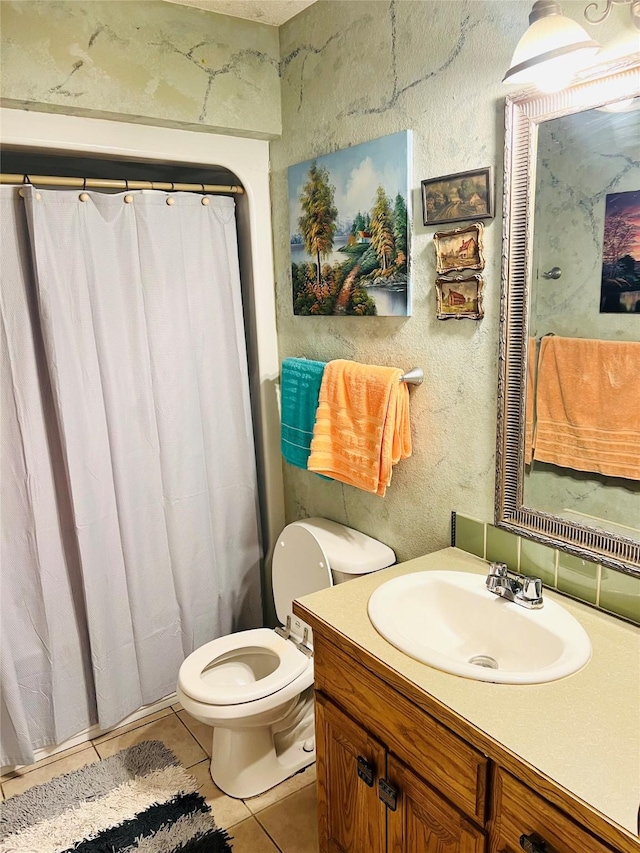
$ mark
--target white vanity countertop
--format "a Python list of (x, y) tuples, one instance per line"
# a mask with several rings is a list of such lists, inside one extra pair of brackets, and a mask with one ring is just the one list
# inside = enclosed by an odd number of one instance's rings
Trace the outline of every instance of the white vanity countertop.
[(367, 604), (372, 591), (391, 578), (416, 571), (455, 570), (487, 574), (487, 562), (455, 548), (448, 548), (301, 598), (304, 607), (337, 631), (445, 705), (507, 749), (631, 833), (636, 834), (640, 799), (640, 629), (545, 589), (544, 595), (557, 601), (581, 623), (590, 637), (593, 651), (590, 662), (578, 673), (551, 683), (528, 685), (506, 685), (475, 681), (436, 670), (405, 655), (379, 635), (368, 618)]

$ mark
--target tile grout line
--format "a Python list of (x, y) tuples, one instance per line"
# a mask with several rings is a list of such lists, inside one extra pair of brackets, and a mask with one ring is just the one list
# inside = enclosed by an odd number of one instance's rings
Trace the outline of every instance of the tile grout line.
[[(121, 729), (131, 726), (127, 731), (132, 731), (141, 726), (148, 724), (148, 717), (154, 715), (151, 714), (147, 717), (143, 717), (136, 721), (139, 725), (133, 723), (127, 724), (117, 727), (111, 731), (79, 743), (57, 753), (53, 753), (40, 759), (30, 766), (30, 770), (23, 772), (13, 771), (3, 776), (6, 776), (0, 784), (0, 790), (3, 783), (27, 774), (46, 765), (41, 762), (48, 761), (49, 764), (54, 763), (64, 757), (73, 754), (70, 750), (79, 752), (87, 748), (92, 747), (100, 759), (99, 753), (97, 753), (95, 742), (104, 737), (104, 742), (122, 733)], [(155, 713), (160, 713), (164, 710), (168, 710), (177, 715), (172, 706), (167, 706), (167, 708)], [(54, 758), (55, 754), (60, 757)], [(164, 715), (169, 717), (169, 714)], [(156, 719), (163, 719), (161, 717)]]
[(13, 780), (24, 778), (34, 772), (55, 764), (62, 760), (69, 758), (87, 749), (93, 748), (94, 752), (100, 757), (92, 741), (87, 741), (58, 753), (54, 753), (37, 761), (32, 765), (27, 765), (31, 769), (20, 772), (17, 771), (3, 780), (0, 784), (4, 795), (3, 785)]
[(257, 821), (265, 833), (271, 840), (279, 852), (280, 853), (286, 853), (277, 843), (259, 818), (258, 815), (270, 808), (277, 806), (283, 803), (288, 799), (316, 784), (316, 780), (289, 794), (257, 812), (252, 812), (252, 815)]
[[(150, 721), (144, 717), (135, 722), (140, 725), (128, 724), (115, 728), (107, 736), (101, 735), (58, 753), (58, 757), (54, 758), (55, 753), (34, 763), (29, 770), (21, 773), (15, 772), (3, 781), (0, 785), (0, 790), (5, 798), (4, 784), (15, 779), (24, 778), (34, 772), (55, 764), (87, 749), (92, 750), (93, 754), (99, 761), (103, 760), (97, 748), (99, 746), (122, 734), (127, 734), (142, 727), (169, 717), (169, 713)], [(194, 741), (205, 753), (205, 757), (199, 761), (210, 761), (207, 753), (170, 705), (167, 709), (176, 716)], [(98, 745), (94, 742), (104, 737)]]
[(193, 733), (190, 730), (186, 724), (178, 714), (174, 712), (178, 720), (195, 743), (204, 753), (204, 758), (202, 758), (190, 765), (184, 765), (187, 770), (201, 763), (206, 760), (210, 763), (211, 759), (206, 750), (200, 743)]
[[(255, 816), (259, 813), (280, 804), (284, 802), (289, 798), (296, 795), (305, 790), (309, 787), (316, 784), (317, 779), (302, 786), (296, 790), (260, 809), (256, 812), (253, 812), (250, 807), (244, 799), (242, 801), (250, 810), (252, 815)], [(288, 778), (294, 778), (293, 776)], [(284, 780), (285, 782), (288, 780)]]
[[(260, 813), (257, 813), (252, 815), (264, 833), (271, 841), (274, 846), (279, 853), (285, 853), (272, 836), (257, 816)], [(282, 800), (278, 801), (278, 804), (283, 801), (287, 799), (285, 798)]]
[[(155, 722), (170, 716), (170, 713), (166, 714), (161, 713), (167, 709), (162, 709), (156, 713), (163, 715), (156, 718), (154, 713), (141, 718), (133, 723), (123, 725), (109, 732), (87, 741), (87, 745), (91, 744), (95, 746), (96, 742), (100, 741), (99, 745), (119, 736), (136, 730), (137, 729)], [(171, 706), (167, 706), (169, 711), (172, 712)], [(155, 719), (148, 719), (153, 716)]]

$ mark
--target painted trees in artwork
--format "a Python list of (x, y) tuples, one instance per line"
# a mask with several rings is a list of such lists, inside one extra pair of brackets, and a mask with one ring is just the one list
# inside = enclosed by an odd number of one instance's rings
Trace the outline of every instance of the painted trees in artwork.
[(372, 195), (369, 208), (365, 197), (363, 208), (341, 218), (335, 202), (335, 188), (331, 181), (331, 172), (312, 160), (296, 193), (301, 208), (296, 235), (292, 235), (292, 257), (295, 247), (299, 262), (292, 262), (292, 274), (294, 311), (295, 315), (375, 315), (377, 311), (376, 288), (380, 288), (381, 298), (390, 301), (397, 295), (406, 299), (408, 276), (408, 221), (406, 200), (401, 193), (389, 197), (381, 184)]
[(622, 212), (617, 212), (608, 214), (605, 221), (603, 244), (603, 260), (608, 269), (610, 274), (615, 275), (619, 262), (623, 255), (627, 254), (634, 245), (635, 237), (635, 226)]
[(393, 259), (395, 251), (395, 245), (391, 206), (382, 186), (378, 186), (375, 203), (371, 215), (371, 242), (380, 261), (382, 271), (385, 272)]
[(408, 220), (406, 202), (401, 194), (397, 194), (395, 200), (393, 214), (393, 228), (396, 253), (396, 260), (399, 264), (403, 258), (406, 262), (407, 252), (407, 228)]
[(322, 287), (321, 270), (321, 257), (330, 254), (333, 247), (338, 211), (334, 203), (335, 188), (330, 184), (328, 170), (319, 166), (314, 160), (309, 169), (308, 179), (304, 186), (300, 199), (303, 213), (299, 220), (299, 226), (304, 242), (305, 248), (309, 255), (315, 255), (317, 259), (316, 271), (318, 288)]
[(604, 226), (600, 312), (609, 313), (640, 312), (640, 191), (633, 190), (610, 194), (606, 197)]

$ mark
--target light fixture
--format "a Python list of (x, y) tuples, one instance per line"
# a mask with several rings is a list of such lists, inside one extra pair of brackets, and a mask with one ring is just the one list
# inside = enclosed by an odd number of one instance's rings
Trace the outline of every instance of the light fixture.
[(592, 8), (596, 12), (598, 8), (598, 2), (591, 2), (585, 9), (584, 16), (587, 21), (592, 24), (597, 24), (601, 23), (607, 19), (614, 5), (629, 5), (631, 18), (632, 22), (636, 28), (640, 29), (640, 0), (606, 0), (604, 12), (598, 17), (592, 17), (589, 13)]
[(576, 72), (585, 66), (602, 48), (599, 43), (591, 39), (587, 32), (573, 20), (563, 15), (560, 7), (555, 0), (536, 0), (529, 16), (530, 26), (520, 40), (513, 55), (510, 68), (503, 79), (504, 83), (534, 84), (543, 91), (557, 91), (568, 85)]

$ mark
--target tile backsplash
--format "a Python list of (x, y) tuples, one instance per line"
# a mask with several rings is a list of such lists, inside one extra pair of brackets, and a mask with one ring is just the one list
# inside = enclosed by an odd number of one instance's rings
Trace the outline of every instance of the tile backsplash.
[(501, 561), (506, 563), (510, 570), (539, 577), (543, 580), (544, 585), (606, 611), (640, 624), (640, 578), (628, 575), (579, 558), (497, 528), (491, 524), (454, 512), (455, 519), (453, 525), (455, 546), (489, 561)]

